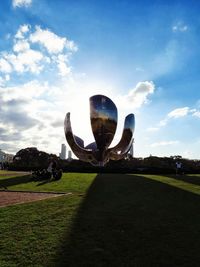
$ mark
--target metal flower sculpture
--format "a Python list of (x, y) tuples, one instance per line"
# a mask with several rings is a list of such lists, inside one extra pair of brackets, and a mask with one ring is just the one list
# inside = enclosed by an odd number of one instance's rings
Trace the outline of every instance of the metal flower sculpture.
[(70, 117), (70, 113), (67, 113), (65, 119), (64, 124), (64, 128), (66, 139), (74, 154), (82, 161), (89, 162), (93, 165), (99, 166), (103, 166), (110, 160), (119, 160), (125, 157), (129, 151), (133, 142), (133, 136), (135, 125), (135, 121), (134, 114), (130, 114), (125, 117), (124, 127), (121, 139), (117, 145), (111, 148), (109, 148), (115, 134), (117, 126), (117, 109), (115, 105), (112, 100), (107, 97), (103, 95), (95, 95), (90, 98), (90, 116), (92, 131), (94, 136), (95, 142), (88, 145), (89, 146), (84, 147), (84, 143), (82, 139), (74, 135), (72, 131)]

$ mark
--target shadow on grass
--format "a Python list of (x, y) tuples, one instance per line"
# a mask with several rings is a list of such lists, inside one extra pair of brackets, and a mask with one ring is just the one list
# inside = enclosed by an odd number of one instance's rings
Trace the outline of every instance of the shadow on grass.
[(82, 203), (74, 220), (71, 231), (70, 236), (63, 236), (62, 247), (58, 249), (57, 258), (52, 265), (57, 267), (66, 266), (144, 266), (200, 266), (200, 255), (199, 251), (200, 243), (200, 197), (196, 195), (159, 182), (147, 179), (143, 176), (119, 174), (98, 174), (95, 179)]
[(19, 176), (3, 179), (0, 180), (0, 188), (8, 188), (6, 187), (17, 185), (31, 182), (31, 177), (30, 175), (26, 175), (24, 176)]
[[(49, 183), (55, 182), (55, 180), (47, 179), (45, 180), (43, 180), (39, 182), (36, 186), (41, 186), (46, 184)], [(37, 180), (36, 182), (38, 182)]]
[(176, 175), (178, 176), (174, 175), (163, 175), (163, 176), (176, 179), (179, 180), (189, 183), (196, 185), (200, 185), (200, 176), (190, 175)]

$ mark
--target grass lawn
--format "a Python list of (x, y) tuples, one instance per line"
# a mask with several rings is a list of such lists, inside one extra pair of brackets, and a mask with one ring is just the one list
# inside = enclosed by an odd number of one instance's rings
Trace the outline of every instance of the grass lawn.
[(11, 171), (5, 170), (0, 170), (0, 177), (5, 175), (8, 176), (15, 176), (17, 174), (21, 175), (20, 174), (20, 172)]
[(71, 195), (41, 201), (2, 208), (0, 210), (0, 267), (27, 266), (56, 266), (134, 266), (139, 267), (186, 266), (200, 266), (200, 195), (200, 175), (182, 176), (137, 175), (119, 174), (92, 174), (66, 173), (60, 181), (40, 184), (28, 181), (27, 176), (17, 177), (8, 178), (0, 176), (0, 184), (7, 183), (8, 189), (73, 192)]
[(31, 176), (29, 175), (25, 175), (20, 177), (18, 176), (13, 177), (9, 172), (10, 176), (9, 177), (5, 176), (1, 176), (1, 172), (0, 174), (0, 189), (4, 187), (5, 187), (10, 190), (34, 191), (42, 191), (55, 192), (53, 191), (60, 192), (85, 192), (96, 175), (95, 173), (91, 174), (69, 173), (64, 173), (61, 180), (57, 181), (50, 181), (46, 180), (38, 182), (31, 181)]

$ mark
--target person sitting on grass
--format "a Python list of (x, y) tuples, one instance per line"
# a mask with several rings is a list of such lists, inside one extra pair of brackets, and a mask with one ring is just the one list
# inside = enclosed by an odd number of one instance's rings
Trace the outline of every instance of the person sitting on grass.
[(47, 171), (50, 175), (50, 179), (51, 178), (53, 167), (52, 169), (53, 161), (51, 161), (47, 169)]
[(61, 170), (63, 169), (59, 169), (58, 171), (57, 169), (53, 176), (55, 180), (60, 180), (62, 176), (63, 171)]
[(53, 178), (56, 172), (57, 166), (57, 162), (54, 160), (52, 160), (49, 165), (47, 169), (47, 171), (50, 175), (51, 173), (50, 179), (53, 175)]

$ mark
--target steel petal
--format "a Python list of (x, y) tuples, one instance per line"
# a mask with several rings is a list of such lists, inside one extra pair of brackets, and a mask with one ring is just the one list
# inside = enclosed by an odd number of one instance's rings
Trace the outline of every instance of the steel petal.
[(64, 125), (65, 136), (67, 141), (73, 152), (80, 160), (89, 162), (92, 161), (96, 161), (94, 157), (93, 156), (92, 150), (85, 149), (78, 144), (76, 140), (78, 140), (77, 137), (75, 137), (72, 131), (70, 117), (70, 113), (67, 113), (65, 118)]
[(126, 116), (124, 124), (124, 127), (121, 139), (118, 144), (114, 147), (109, 149), (110, 155), (110, 159), (115, 160), (123, 159), (130, 149), (133, 142), (133, 135), (135, 127), (135, 119), (134, 114), (130, 114)]
[(117, 122), (117, 109), (115, 105), (111, 99), (103, 95), (95, 95), (91, 97), (90, 98), (90, 113), (91, 125), (94, 137), (97, 145), (97, 149), (101, 151), (105, 151), (108, 148), (112, 141), (115, 133), (116, 132)]

